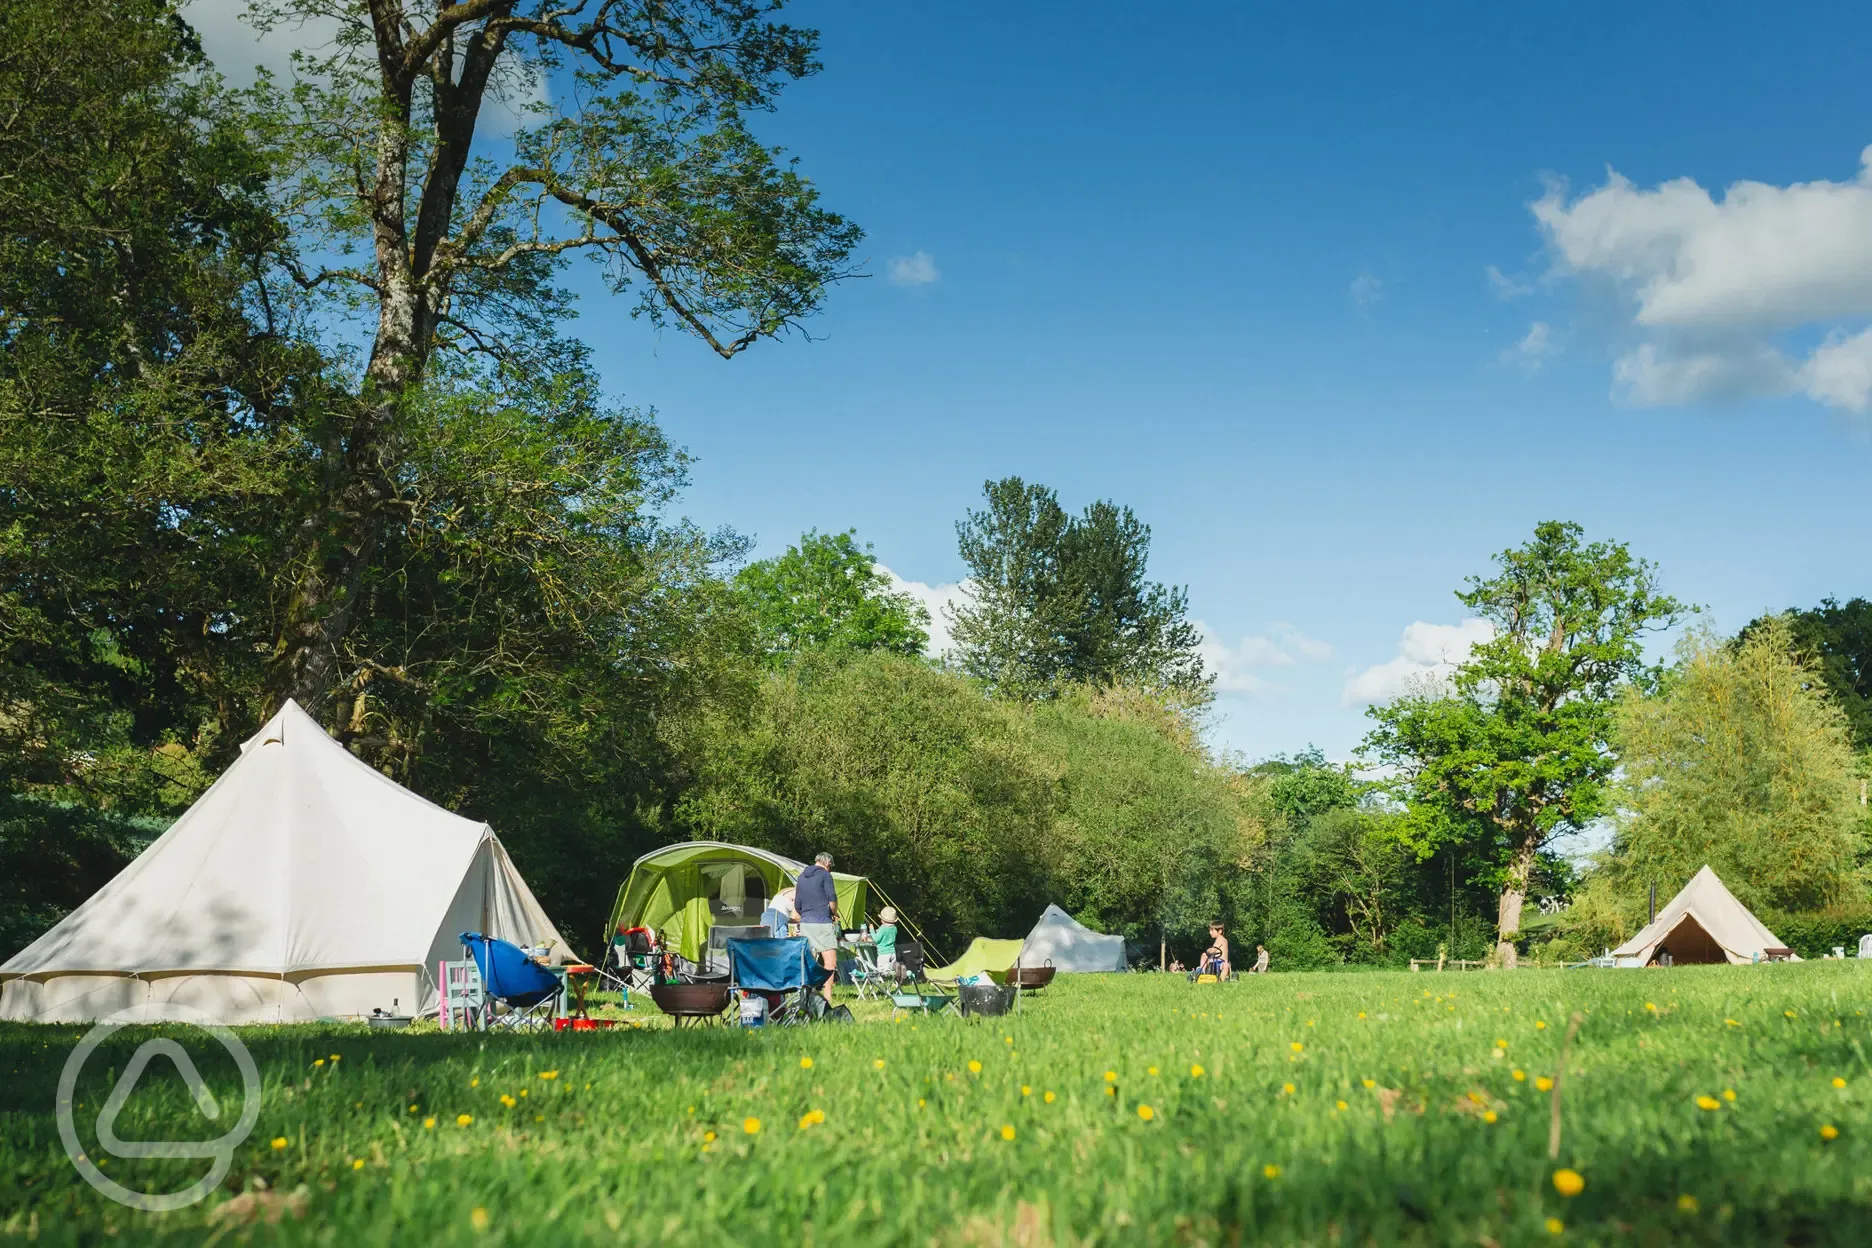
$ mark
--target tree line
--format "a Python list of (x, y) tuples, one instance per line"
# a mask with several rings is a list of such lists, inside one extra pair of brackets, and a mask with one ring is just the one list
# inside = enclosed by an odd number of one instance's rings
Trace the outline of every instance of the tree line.
[[(1022, 932), (1048, 900), (1146, 950), (1187, 953), (1215, 916), (1289, 966), (1396, 963), (1413, 956), (1569, 957), (1631, 929), (1638, 892), (1709, 859), (1751, 905), (1848, 922), (1865, 908), (1863, 779), (1872, 731), (1872, 608), (1861, 598), (1756, 621), (1734, 640), (1692, 631), (1673, 663), (1648, 663), (1645, 638), (1686, 618), (1646, 562), (1569, 524), (1547, 524), (1458, 594), (1495, 632), (1451, 677), (1378, 708), (1362, 758), (1334, 764), (1314, 750), (1243, 765), (1205, 744), (1212, 691), (1183, 589), (1151, 580), (1149, 525), (1109, 499), (1072, 512), (1043, 484), (991, 480), (955, 534), (972, 592), (950, 620), (956, 652), (932, 661), (924, 609), (896, 592), (855, 532), (807, 534), (780, 556), (749, 563), (746, 538), (693, 526), (676, 509), (691, 466), (647, 412), (608, 399), (568, 323), (567, 266), (588, 259), (635, 312), (731, 358), (799, 328), (853, 272), (861, 232), (750, 127), (817, 64), (817, 36), (758, 6), (695, 0), (572, 11), (516, 0), (424, 8), (392, 0), (259, 0), (256, 25), (333, 19), (336, 41), (299, 59), (292, 81), (227, 88), (165, 0), (17, 1), (0, 9), (0, 306), (0, 954), (25, 942), (100, 885), (231, 763), (240, 741), (290, 696), (356, 755), (434, 800), (492, 823), (565, 930), (594, 940), (619, 878), (645, 849), (699, 835), (807, 854), (822, 847), (881, 879), (942, 943)], [(581, 84), (524, 106), (511, 136), (485, 125), (488, 102), (557, 75)], [(1611, 829), (1610, 849), (1583, 870), (1556, 849), (1583, 829)]]

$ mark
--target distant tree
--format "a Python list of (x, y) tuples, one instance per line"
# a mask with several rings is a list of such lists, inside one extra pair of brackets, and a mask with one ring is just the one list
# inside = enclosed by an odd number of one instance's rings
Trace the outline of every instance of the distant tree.
[(1199, 635), (1187, 616), (1187, 591), (1146, 580), (1151, 531), (1130, 510), (1102, 500), (1077, 517), (1068, 516), (1048, 488), (1013, 477), (984, 484), (986, 504), (957, 525), (960, 552), (970, 571), (974, 599), (954, 610), (954, 633), (963, 668), (1002, 695), (1028, 698), (1046, 695), (1065, 683), (1129, 683), (1177, 694), (1189, 703), (1204, 704), (1212, 695), (1212, 682), (1197, 652)]
[(1789, 640), (1795, 651), (1804, 657), (1814, 678), (1828, 690), (1846, 717), (1857, 749), (1872, 750), (1872, 601), (1856, 597), (1843, 604), (1830, 597), (1813, 609), (1789, 611), (1784, 617), (1762, 617), (1744, 628), (1737, 642), (1745, 641), (1776, 618), (1784, 618)]
[(781, 669), (805, 651), (883, 651), (907, 655), (920, 655), (928, 641), (926, 609), (908, 595), (891, 591), (889, 577), (879, 569), (868, 544), (860, 547), (853, 531), (823, 535), (814, 531), (779, 556), (749, 564), (735, 578), (735, 586), (753, 617), (764, 662), (771, 668)]
[(1496, 862), (1499, 874), (1498, 957), (1513, 966), (1522, 908), (1543, 847), (1556, 835), (1580, 829), (1611, 811), (1610, 783), (1618, 764), (1611, 745), (1617, 699), (1643, 673), (1642, 637), (1677, 620), (1684, 608), (1657, 589), (1655, 569), (1618, 542), (1585, 542), (1578, 524), (1544, 521), (1526, 546), (1498, 554), (1496, 574), (1472, 578), (1457, 597), (1465, 607), (1494, 624), (1496, 638), (1474, 648), (1443, 691), (1416, 691), (1369, 712), (1377, 724), (1364, 743), (1368, 756), (1397, 770), (1389, 788), (1407, 805), (1398, 834), (1423, 857), (1452, 842), (1478, 844)]
[(1623, 766), (1619, 790), (1622, 810), (1616, 841), (1599, 879), (1634, 907), (1648, 883), (1672, 893), (1707, 862), (1747, 905), (1808, 911), (1845, 899), (1864, 900), (1858, 862), (1867, 829), (1847, 720), (1812, 669), (1794, 656), (1794, 625), (1785, 617), (1766, 617), (1732, 648), (1705, 634), (1688, 637), (1662, 691), (1650, 697), (1629, 689), (1619, 708), (1617, 735)]

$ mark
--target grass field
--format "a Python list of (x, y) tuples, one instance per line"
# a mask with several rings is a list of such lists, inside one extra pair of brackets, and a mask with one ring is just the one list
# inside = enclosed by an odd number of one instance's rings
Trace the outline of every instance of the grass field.
[[(243, 1032), (264, 1076), (264, 1111), (221, 1190), (189, 1211), (139, 1215), (107, 1202), (81, 1181), (60, 1145), (52, 1111), (57, 1077), (82, 1028), (0, 1027), (0, 1233), (51, 1243), (168, 1239), (342, 1244), (619, 1242), (684, 1244), (1449, 1243), (1872, 1244), (1872, 966), (1845, 963), (1636, 972), (1280, 975), (1218, 987), (1153, 975), (1063, 980), (1007, 1020), (888, 1021), (754, 1032), (641, 1030), (520, 1038), (293, 1028)], [(213, 1135), (161, 1060), (116, 1126), (123, 1140)], [(81, 1139), (93, 1148), (95, 1112), (143, 1035), (121, 1032), (92, 1057), (77, 1087)], [(204, 1161), (117, 1160), (104, 1173), (160, 1191), (182, 1187), (205, 1171)], [(1552, 1096), (1537, 1085), (1555, 1073), (1572, 1012), (1584, 1018), (1564, 1072), (1560, 1160), (1547, 1160)], [(220, 1097), (238, 1107), (239, 1078), (215, 1047), (184, 1038)], [(1570, 1197), (1554, 1179), (1564, 1167), (1584, 1181)]]

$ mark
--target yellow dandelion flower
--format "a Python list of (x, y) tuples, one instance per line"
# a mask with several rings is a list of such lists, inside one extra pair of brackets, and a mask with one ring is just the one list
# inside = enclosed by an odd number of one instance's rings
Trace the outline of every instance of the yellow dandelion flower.
[(422, 1126), (426, 1130), (431, 1130), (435, 1128), (437, 1120), (434, 1116), (424, 1118)]
[(1722, 1104), (1717, 1098), (1707, 1095), (1699, 1095), (1695, 1102), (1698, 1107), (1706, 1111), (1714, 1111), (1720, 1109)]
[(1304, 1049), (1304, 1043), (1297, 1041), (1290, 1042), (1290, 1049), (1295, 1053), (1301, 1053)]
[(313, 1061), (312, 1066), (315, 1068), (322, 1068), (326, 1063), (326, 1059), (320, 1058)]
[(329, 1054), (329, 1059), (333, 1064), (340, 1060), (341, 1055), (337, 1054)]
[(1559, 1194), (1565, 1197), (1574, 1197), (1584, 1190), (1585, 1180), (1578, 1172), (1569, 1168), (1563, 1168), (1555, 1172), (1552, 1177), (1552, 1185)]
[(1114, 1086), (1107, 1085), (1104, 1090), (1107, 1095), (1112, 1097), (1116, 1097), (1116, 1090)]
[(745, 1134), (752, 1136), (757, 1134), (762, 1130), (762, 1125), (759, 1118), (750, 1116), (744, 1119), (742, 1126)]
[(470, 1218), (472, 1228), (478, 1232), (483, 1232), (489, 1227), (490, 1219), (488, 1211), (483, 1207), (476, 1206), (472, 1211)]
[(1725, 1024), (1730, 1027), (1739, 1027), (1740, 1025), (1738, 1021), (1731, 1018), (1725, 1018)]
[(1731, 1102), (1736, 1100), (1737, 1094), (1732, 1088), (1727, 1088), (1722, 1094), (1723, 1100)]
[(542, 1071), (538, 1073), (538, 1078), (542, 1080), (552, 1080), (557, 1078), (559, 1074), (559, 1070), (551, 1070), (549, 1071)]
[(1525, 1071), (1517, 1068), (1511, 1072), (1512, 1078), (1518, 1082), (1524, 1082), (1527, 1078)]
[(1550, 1217), (1545, 1220), (1545, 1228), (1550, 1234), (1557, 1235), (1562, 1234), (1565, 1229), (1565, 1225), (1563, 1221), (1556, 1217)]
[(1797, 1014), (1795, 1010), (1791, 1009), (1784, 1010), (1784, 1016), (1790, 1019), (1796, 1018)]
[(471, 1079), (470, 1084), (471, 1088), (478, 1087), (480, 1081), (478, 1077), (476, 1077)]
[(1338, 1100), (1335, 1104), (1337, 1110), (1344, 1111), (1348, 1109), (1348, 1103), (1343, 1100)]
[(519, 1090), (518, 1095), (523, 1098), (529, 1097), (529, 1089), (523, 1087), (523, 1088)]
[(463, 1113), (457, 1116), (456, 1120), (458, 1127), (465, 1128), (470, 1126), (474, 1120), (471, 1114)]
[(1152, 1066), (1147, 1067), (1147, 1075), (1151, 1077), (1155, 1077), (1159, 1074), (1158, 1067)]
[(1029, 1097), (1031, 1094), (1031, 1087), (1028, 1085), (1022, 1085), (1020, 1091), (1023, 1098)]
[(1822, 1139), (1829, 1142), (1838, 1138), (1839, 1130), (1833, 1124), (1824, 1124), (1819, 1129), (1819, 1133)]
[(1537, 1091), (1544, 1092), (1550, 1091), (1553, 1086), (1553, 1081), (1550, 1077), (1542, 1076), (1537, 1076), (1534, 1081)]
[(271, 1142), (271, 1148), (277, 1151), (285, 1149), (288, 1145), (288, 1139), (285, 1137), (276, 1137)]
[(1106, 1070), (1103, 1077), (1106, 1083), (1115, 1083), (1117, 1076), (1117, 1072), (1110, 1070)]
[(1274, 1163), (1269, 1163), (1263, 1166), (1263, 1171), (1264, 1178), (1271, 1180), (1278, 1179), (1282, 1172), (1281, 1167)]
[(1372, 1089), (1376, 1087), (1376, 1080), (1369, 1078), (1365, 1078), (1361, 1080), (1362, 1086), (1368, 1089)]
[(1054, 1103), (1055, 1099), (1055, 1092), (1048, 1090), (1043, 1093), (1043, 1101), (1048, 1104)]
[(1537, 1020), (1534, 1025), (1537, 1030), (1544, 1030), (1546, 1027), (1546, 1022), (1539, 1020)]
[(1359, 1011), (1357, 1015), (1358, 1019), (1362, 1020), (1366, 1019), (1367, 1015), (1364, 1011)]
[(1290, 1082), (1284, 1082), (1282, 1086), (1283, 1094), (1292, 1095), (1295, 1091), (1295, 1085)]
[(1509, 1046), (1509, 1042), (1504, 1038), (1497, 1038), (1494, 1043), (1495, 1048), (1499, 1050), (1504, 1050)]
[(419, 1107), (418, 1104), (413, 1103), (408, 1106), (408, 1112), (413, 1114), (418, 1112)]
[(1016, 1137), (1016, 1130), (1014, 1126), (1010, 1124), (1001, 1126), (1000, 1133), (1001, 1138), (1005, 1141), (1013, 1141)]
[(1488, 1124), (1495, 1124), (1498, 1120), (1498, 1115), (1496, 1111), (1492, 1110), (1488, 1110), (1483, 1113), (1482, 1117), (1484, 1122)]
[(1644, 1005), (1645, 1010), (1652, 1013), (1657, 1013), (1657, 1006), (1652, 1002), (1647, 1001)]
[(705, 1132), (704, 1139), (705, 1143), (711, 1143), (715, 1142), (717, 1138), (717, 1134), (713, 1130)]
[(508, 1108), (512, 1108), (518, 1104), (516, 1098), (508, 1094), (502, 1094), (500, 1100), (503, 1105)]
[(1693, 1195), (1686, 1193), (1679, 1196), (1677, 1202), (1678, 1210), (1686, 1214), (1696, 1214), (1699, 1210), (1699, 1203), (1697, 1198)]
[(1147, 1104), (1139, 1104), (1136, 1110), (1138, 1117), (1142, 1120), (1147, 1122), (1152, 1120), (1155, 1116), (1155, 1112), (1152, 1107)]
[(873, 1066), (875, 1070), (881, 1070), (885, 1069), (886, 1063), (884, 1059), (878, 1058), (880, 1059), (874, 1059)]
[(1832, 1086), (1837, 1089), (1843, 1088), (1847, 1086), (1847, 1082), (1843, 1077), (1835, 1076), (1831, 1081)]
[(798, 1126), (800, 1130), (805, 1130), (815, 1125), (817, 1119), (810, 1111), (799, 1119)]
[(919, 1098), (917, 1104), (919, 1109), (926, 1107), (926, 1100), (922, 1098)]
[(982, 1065), (980, 1061), (971, 1059), (968, 1063), (968, 1068), (971, 1074), (979, 1074), (982, 1069)]
[(354, 1171), (363, 1169), (366, 1163), (363, 1158), (357, 1158), (352, 1160), (351, 1165)]

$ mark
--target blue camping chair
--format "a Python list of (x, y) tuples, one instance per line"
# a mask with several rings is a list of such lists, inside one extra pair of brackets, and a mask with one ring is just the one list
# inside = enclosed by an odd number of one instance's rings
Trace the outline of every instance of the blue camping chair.
[(744, 993), (783, 994), (781, 1005), (769, 1008), (768, 1021), (782, 1026), (817, 1020), (829, 1011), (818, 990), (833, 974), (818, 963), (806, 938), (796, 938), (732, 939), (726, 943), (732, 984)]
[[(519, 1030), (544, 1030), (552, 1028), (563, 987), (561, 978), (529, 959), (514, 943), (468, 931), (459, 937), (475, 963), (481, 977), (484, 1005), (480, 1020), (481, 1028), (504, 1027)], [(500, 1015), (493, 1006), (497, 1002), (508, 1006), (508, 1012)]]

